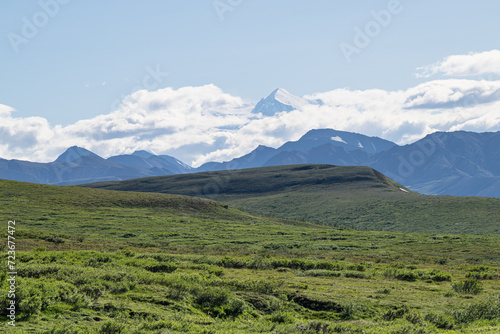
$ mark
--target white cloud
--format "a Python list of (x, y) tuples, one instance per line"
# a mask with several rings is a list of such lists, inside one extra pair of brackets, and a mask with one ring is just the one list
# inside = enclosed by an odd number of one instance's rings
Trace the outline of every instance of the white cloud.
[(15, 111), (15, 109), (11, 107), (6, 105), (0, 104), (0, 115), (4, 114), (5, 115), (10, 115), (11, 112)]
[(373, 136), (377, 136), (403, 144), (417, 140), (434, 131), (464, 130), (475, 131), (500, 131), (500, 81), (454, 80), (431, 81), (406, 90), (397, 91), (340, 89), (304, 96), (300, 110), (279, 113), (268, 117), (252, 114), (253, 104), (225, 92), (213, 85), (175, 89), (167, 88), (154, 91), (140, 90), (128, 96), (115, 112), (79, 121), (69, 126), (51, 125), (42, 117), (21, 118), (12, 116), (13, 108), (0, 104), (0, 157), (23, 159), (34, 161), (52, 161), (68, 147), (74, 145), (85, 147), (104, 157), (145, 149), (161, 154), (169, 154), (196, 166), (209, 161), (225, 161), (248, 153), (259, 145), (278, 147), (287, 141), (299, 139), (303, 134), (312, 129), (325, 128), (357, 132)]
[(448, 80), (441, 80), (431, 81), (417, 86), (413, 88), (408, 89), (406, 93), (405, 108), (441, 108), (460, 107), (467, 108), (475, 105), (493, 102), (500, 100), (500, 81), (489, 81), (483, 80), (479, 81), (473, 80), (465, 80), (452, 79)]
[(430, 65), (418, 68), (416, 76), (422, 78), (426, 78), (436, 74), (440, 73), (446, 76), (477, 76), (489, 74), (495, 74), (500, 75), (500, 50), (493, 50), (479, 53), (470, 53), (466, 55), (452, 55), (445, 58), (441, 61)]
[(12, 117), (13, 108), (4, 105), (0, 105), (0, 157), (7, 158), (42, 160), (46, 157), (46, 149), (39, 144), (49, 142), (53, 135), (53, 130), (50, 126), (47, 120), (41, 117), (28, 117), (26, 118)]

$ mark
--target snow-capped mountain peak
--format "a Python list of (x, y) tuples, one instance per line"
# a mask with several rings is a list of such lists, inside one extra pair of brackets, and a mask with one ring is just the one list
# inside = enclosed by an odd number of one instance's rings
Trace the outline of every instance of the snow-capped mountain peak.
[(283, 104), (291, 106), (296, 108), (302, 105), (303, 105), (303, 100), (299, 97), (293, 95), (286, 90), (281, 88), (277, 88), (271, 95), (274, 95), (275, 100)]
[(252, 113), (260, 113), (265, 116), (272, 116), (277, 113), (285, 111), (285, 112), (290, 111), (301, 108), (305, 103), (302, 98), (293, 95), (284, 89), (278, 88), (265, 98), (260, 100), (253, 110)]

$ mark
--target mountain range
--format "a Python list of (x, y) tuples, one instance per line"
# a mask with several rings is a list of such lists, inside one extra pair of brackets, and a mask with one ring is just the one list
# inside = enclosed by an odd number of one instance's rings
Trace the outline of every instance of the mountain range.
[(36, 183), (63, 185), (86, 183), (101, 181), (112, 181), (151, 176), (169, 175), (189, 172), (192, 168), (172, 157), (163, 155), (154, 155), (145, 151), (137, 151), (132, 154), (115, 156), (105, 159), (83, 148), (74, 146), (69, 148), (52, 163), (37, 163), (25, 161), (0, 159), (0, 178), (4, 179)]
[[(28, 182), (60, 185), (122, 180), (145, 177), (211, 171), (215, 171), (295, 164), (319, 164), (368, 166), (373, 168), (412, 190), (426, 194), (500, 197), (500, 132), (492, 133), (478, 133), (461, 131), (453, 132), (436, 132), (412, 144), (400, 146), (390, 141), (361, 134), (330, 129), (316, 129), (308, 132), (296, 141), (289, 141), (277, 149), (260, 145), (250, 153), (226, 162), (208, 162), (196, 169), (168, 155), (156, 155), (146, 151), (137, 151), (131, 154), (115, 156), (105, 159), (83, 148), (72, 146), (52, 163), (37, 163), (25, 161), (0, 159), (0, 178)], [(253, 113), (271, 116), (277, 113), (299, 109), (306, 105), (320, 102), (297, 97), (282, 89), (277, 89), (255, 106)]]
[(500, 197), (500, 132), (492, 133), (478, 133), (461, 131), (453, 132), (437, 132), (409, 145), (400, 146), (376, 137), (368, 137), (364, 135), (327, 129), (311, 130), (296, 142), (289, 142), (276, 149), (260, 146), (245, 156), (223, 163), (208, 163), (198, 168), (199, 171), (221, 170), (310, 163), (317, 164), (368, 166), (375, 169), (408, 188), (423, 194), (470, 196)]

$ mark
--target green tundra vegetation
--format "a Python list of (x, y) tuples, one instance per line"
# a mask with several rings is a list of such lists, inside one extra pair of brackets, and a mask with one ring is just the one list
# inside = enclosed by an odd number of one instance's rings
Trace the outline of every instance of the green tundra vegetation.
[[(477, 229), (476, 234), (428, 233), (407, 233), (380, 231), (360, 231), (264, 216), (239, 211), (228, 205), (205, 199), (176, 195), (51, 186), (0, 180), (0, 210), (5, 232), (2, 251), (7, 257), (7, 221), (16, 220), (16, 328), (7, 326), (8, 286), (4, 269), (0, 273), (0, 332), (15, 333), (367, 333), (500, 333), (500, 235), (481, 233), (478, 221), (468, 223)], [(432, 223), (440, 224), (436, 217), (428, 216)], [(485, 222), (485, 229), (491, 229), (494, 224)], [(403, 195), (420, 196), (398, 190)]]
[(380, 173), (368, 167), (356, 166), (308, 165), (291, 165), (260, 168), (153, 177), (116, 182), (106, 182), (82, 185), (86, 187), (127, 191), (154, 192), (187, 195), (207, 198), (228, 204), (238, 209), (263, 215), (310, 222), (318, 224), (359, 230), (403, 232), (484, 234), (500, 234), (500, 199), (492, 198), (445, 196), (427, 196), (412, 192)]

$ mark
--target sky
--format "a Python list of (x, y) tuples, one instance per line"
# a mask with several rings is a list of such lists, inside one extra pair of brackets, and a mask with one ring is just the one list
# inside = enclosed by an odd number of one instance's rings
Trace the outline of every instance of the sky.
[[(295, 140), (312, 128), (332, 128), (363, 133), (406, 144), (434, 131), (500, 131), (498, 115), (500, 61), (498, 37), (500, 2), (491, 0), (464, 1), (460, 0), (367, 0), (351, 1), (329, 0), (192, 0), (188, 1), (160, 0), (81, 1), (73, 0), (0, 0), (0, 158), (51, 162), (68, 147), (74, 145), (85, 147), (104, 157), (145, 149), (158, 154), (170, 154), (190, 164), (227, 160), (247, 153), (260, 144), (276, 147), (288, 140)], [(305, 100), (299, 109), (267, 117), (250, 113), (256, 103), (280, 87)], [(321, 99), (321, 106), (309, 103)]]

